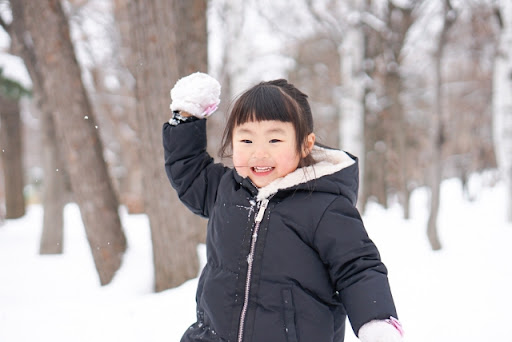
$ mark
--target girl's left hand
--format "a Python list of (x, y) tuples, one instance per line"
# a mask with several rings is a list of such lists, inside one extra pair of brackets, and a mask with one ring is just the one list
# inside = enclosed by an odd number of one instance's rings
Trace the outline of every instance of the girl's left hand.
[(384, 320), (374, 320), (367, 323), (363, 325), (360, 329), (358, 334), (358, 338), (363, 342), (403, 342), (403, 330), (401, 325), (399, 321), (393, 317), (390, 317), (390, 319)]

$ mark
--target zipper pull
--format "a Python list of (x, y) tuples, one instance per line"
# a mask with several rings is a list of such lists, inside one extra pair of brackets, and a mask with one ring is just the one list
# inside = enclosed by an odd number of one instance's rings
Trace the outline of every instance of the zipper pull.
[(258, 211), (258, 213), (255, 220), (257, 222), (261, 222), (263, 218), (263, 216), (269, 202), (269, 200), (267, 199), (263, 199), (261, 202), (260, 207)]

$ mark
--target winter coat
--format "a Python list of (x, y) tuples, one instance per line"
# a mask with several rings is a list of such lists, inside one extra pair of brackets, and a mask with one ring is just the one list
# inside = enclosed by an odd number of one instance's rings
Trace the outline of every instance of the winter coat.
[(387, 277), (387, 271), (380, 259), (377, 249), (368, 236), (355, 206), (358, 183), (357, 159), (342, 151), (314, 148), (314, 157), (318, 162), (312, 167), (297, 170), (261, 189), (256, 188), (248, 178), (242, 178), (235, 170), (214, 162), (206, 151), (206, 121), (201, 120), (176, 126), (164, 124), (163, 133), (166, 172), (181, 201), (193, 212), (208, 219), (207, 242), (207, 261), (199, 280), (197, 292), (197, 322), (186, 331), (181, 341), (324, 342), (343, 341), (347, 313), (355, 334), (363, 324), (375, 319), (385, 319), (396, 315)]

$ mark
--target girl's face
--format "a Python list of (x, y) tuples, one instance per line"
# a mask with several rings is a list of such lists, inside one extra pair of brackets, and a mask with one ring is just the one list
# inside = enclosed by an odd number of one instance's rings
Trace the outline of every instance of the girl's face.
[[(235, 127), (233, 133), (232, 149), (233, 153), (233, 163), (236, 170), (241, 177), (248, 177), (259, 188), (264, 187), (276, 179), (283, 177), (297, 169), (301, 156), (297, 151), (295, 131), (292, 123), (272, 120), (268, 121), (250, 121)], [(314, 134), (309, 134), (308, 139), (307, 146), (303, 154), (307, 156), (314, 143)]]

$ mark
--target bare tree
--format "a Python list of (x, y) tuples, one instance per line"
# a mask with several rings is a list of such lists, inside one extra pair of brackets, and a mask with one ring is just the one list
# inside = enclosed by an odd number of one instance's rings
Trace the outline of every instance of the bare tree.
[[(130, 38), (127, 7), (128, 1), (124, 0), (111, 1), (93, 0), (88, 1), (72, 0), (67, 12), (73, 32), (73, 43), (82, 53), (78, 55), (83, 72), (89, 76), (86, 88), (101, 128), (101, 137), (108, 157), (106, 160), (118, 197), (129, 213), (140, 213), (144, 212), (141, 163), (138, 151), (138, 138), (135, 132), (135, 81), (127, 66), (130, 61), (131, 55), (128, 42)], [(98, 44), (104, 47), (97, 50)], [(95, 25), (91, 25), (92, 20)]]
[[(366, 170), (365, 125), (365, 97), (367, 89), (365, 73), (363, 63), (367, 55), (367, 38), (361, 21), (357, 21), (347, 29), (346, 36), (340, 44), (343, 50), (342, 57), (340, 55), (342, 75), (341, 76), (343, 93), (340, 104), (341, 114), (339, 123), (340, 127), (340, 146), (348, 151), (355, 154), (359, 159), (360, 179), (359, 194), (365, 193), (366, 181), (365, 176)], [(367, 8), (367, 0), (352, 0), (349, 2), (352, 6), (351, 11), (364, 12)], [(364, 200), (359, 202), (358, 206), (361, 210), (364, 206)]]
[(208, 66), (207, 35), (207, 23), (206, 19), (207, 1), (201, 0), (174, 0), (174, 14), (176, 31), (176, 54), (179, 77), (185, 76), (198, 71), (207, 72)]
[(32, 81), (34, 99), (38, 106), (41, 117), (42, 142), (44, 179), (43, 190), (43, 201), (44, 213), (40, 247), (40, 254), (53, 254), (62, 252), (63, 244), (63, 207), (67, 200), (65, 199), (70, 191), (69, 185), (65, 186), (67, 176), (66, 167), (62, 161), (62, 157), (59, 151), (58, 143), (54, 127), (53, 119), (47, 98), (44, 94), (42, 83), (41, 76), (36, 67), (36, 60), (32, 45), (29, 40), (19, 40), (22, 36), (22, 27), (19, 20), (10, 25), (0, 20), (0, 24), (11, 37), (11, 45), (10, 49), (13, 54), (18, 55), (22, 58)]
[[(414, 1), (402, 6), (395, 5), (392, 1), (388, 1), (387, 6), (382, 16), (385, 25), (384, 29), (372, 28), (372, 33), (380, 37), (380, 51), (374, 59), (373, 88), (381, 105), (378, 110), (381, 117), (378, 121), (383, 135), (372, 141), (367, 150), (371, 151), (378, 150), (378, 141), (385, 142), (384, 156), (385, 174), (381, 179), (384, 183), (384, 203), (387, 203), (387, 195), (391, 192), (396, 193), (403, 207), (404, 218), (409, 218), (409, 197), (410, 193), (409, 180), (410, 155), (407, 140), (407, 133), (409, 129), (401, 98), (404, 91), (404, 76), (402, 70), (402, 53), (409, 30), (416, 19), (415, 10), (421, 5), (422, 1)], [(378, 168), (378, 165), (368, 163), (368, 168)]]
[(404, 89), (404, 76), (401, 69), (402, 56), (409, 30), (415, 22), (417, 15), (417, 9), (424, 1), (408, 1), (404, 2), (356, 0), (341, 2), (325, 0), (320, 2), (306, 1), (309, 11), (319, 24), (320, 30), (327, 32), (338, 47), (341, 67), (341, 90), (338, 94), (340, 111), (339, 130), (340, 146), (355, 153), (360, 157), (361, 194), (360, 207), (364, 207), (368, 199), (373, 197), (386, 207), (389, 193), (397, 194), (404, 207), (404, 215), (408, 217), (408, 200), (411, 189), (409, 185), (409, 168), (411, 164), (407, 138), (408, 127), (401, 99)]
[(445, 110), (445, 145), (443, 151), (443, 177), (458, 177), (461, 181), (466, 199), (473, 200), (475, 193), (467, 186), (471, 174), (490, 168), (496, 168), (496, 155), (494, 151), (492, 127), (492, 96), (493, 91), (492, 82), (498, 44), (500, 27), (493, 6), (488, 2), (468, 2), (456, 9), (459, 13), (456, 24), (451, 29), (448, 37), (447, 48), (443, 62), (444, 67), (443, 84), (445, 95), (443, 103)]
[(81, 79), (81, 72), (77, 62), (70, 38), (67, 19), (58, 0), (37, 1), (11, 0), (13, 15), (13, 29), (16, 39), (32, 48), (31, 64), (36, 66), (36, 74), (50, 106), (67, 165), (74, 197), (79, 206), (100, 281), (103, 285), (109, 283), (120, 266), (123, 254), (126, 248), (126, 240), (122, 230), (118, 212), (118, 204), (103, 156), (103, 147), (98, 134), (96, 122)]
[(38, 94), (41, 117), (41, 121), (44, 181), (43, 182), (43, 205), (44, 209), (43, 218), (43, 226), (40, 243), (40, 254), (58, 254), (62, 253), (63, 249), (64, 220), (63, 213), (64, 206), (70, 199), (71, 192), (66, 168), (61, 154), (53, 117), (46, 101), (41, 99), (40, 94)]
[(294, 49), (295, 53), (294, 60), (296, 61), (295, 68), (291, 70), (288, 77), (291, 82), (295, 84), (308, 95), (311, 106), (315, 116), (315, 133), (319, 142), (328, 146), (339, 146), (339, 131), (332, 128), (338, 126), (338, 109), (337, 90), (341, 82), (341, 74), (337, 72), (331, 72), (331, 70), (340, 70), (340, 60), (338, 46), (321, 31), (316, 35), (307, 39), (300, 40)]
[[(201, 0), (177, 0), (174, 4), (174, 14), (176, 27), (178, 28), (176, 36), (176, 59), (178, 76), (182, 77), (198, 71), (208, 73), (208, 50), (207, 17), (206, 13), (207, 9), (207, 1)], [(196, 243), (204, 243), (206, 240), (206, 231), (205, 227), (206, 223), (203, 219), (195, 215), (191, 215), (187, 213), (189, 215), (188, 222), (189, 227), (193, 232), (194, 236), (192, 237)], [(208, 125), (218, 129), (218, 125), (215, 125), (219, 120), (209, 120)], [(218, 130), (214, 134), (219, 137)], [(210, 138), (212, 133), (210, 128)]]
[(442, 177), (442, 151), (445, 141), (443, 115), (444, 109), (442, 104), (444, 95), (442, 85), (442, 66), (443, 56), (446, 44), (448, 32), (456, 17), (455, 11), (451, 5), (450, 0), (443, 0), (441, 13), (442, 21), (436, 48), (434, 52), (434, 87), (435, 93), (431, 119), (432, 125), (430, 129), (431, 135), (431, 163), (429, 175), (429, 181), (431, 194), (430, 201), (430, 211), (427, 226), (427, 236), (433, 250), (438, 250), (442, 247), (439, 239), (437, 221), (440, 204), (440, 192)]
[[(196, 249), (197, 243), (194, 225), (197, 219), (181, 204), (176, 194), (170, 187), (163, 168), (163, 149), (160, 135), (162, 123), (169, 118), (170, 89), (178, 79), (189, 71), (206, 70), (206, 64), (189, 66), (184, 66), (186, 58), (196, 58), (187, 54), (188, 49), (185, 42), (191, 43), (186, 33), (197, 29), (194, 37), (202, 42), (202, 48), (206, 47), (206, 25), (206, 2), (202, 0), (187, 1), (181, 0), (157, 0), (150, 2), (139, 0), (130, 2), (131, 29), (136, 63), (133, 67), (136, 84), (138, 134), (140, 138), (140, 148), (144, 171), (145, 207), (150, 221), (155, 269), (155, 290), (160, 291), (180, 285), (185, 281), (197, 276), (199, 266)], [(196, 49), (197, 45), (190, 46), (191, 53), (196, 53), (203, 58), (207, 55)]]
[(6, 211), (5, 218), (12, 219), (22, 217), (25, 213), (25, 202), (23, 193), (24, 181), (24, 171), (22, 159), (23, 155), (22, 150), (22, 126), (20, 113), (19, 98), (11, 97), (6, 94), (0, 93), (0, 143), (1, 149), (0, 153), (4, 167), (4, 177), (6, 205)]
[[(223, 131), (226, 122), (231, 99), (238, 95), (234, 92), (233, 85), (235, 76), (239, 76), (248, 63), (241, 61), (237, 55), (243, 30), (243, 25), (245, 21), (245, 11), (249, 3), (248, 1), (210, 0), (209, 3), (211, 13), (209, 15), (213, 23), (209, 26), (214, 26), (216, 21), (218, 27), (212, 28), (215, 38), (219, 40), (218, 55), (218, 61), (216, 65), (212, 65), (209, 73), (219, 81), (222, 86), (219, 109), (216, 114), (208, 118), (207, 133), (208, 142), (207, 151), (215, 158), (218, 154), (219, 148), (221, 144), (222, 134), (218, 133)], [(230, 160), (223, 160), (226, 164), (230, 164)]]
[(508, 1), (502, 1), (497, 9), (496, 13), (500, 19), (502, 32), (500, 38), (499, 53), (496, 55), (494, 77), (493, 111), (494, 121), (494, 137), (498, 166), (503, 176), (507, 189), (507, 220), (512, 223), (512, 119), (512, 99), (511, 95), (512, 91), (512, 3)]

